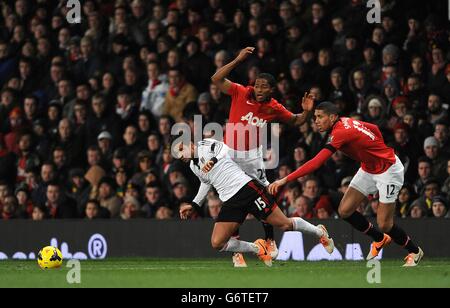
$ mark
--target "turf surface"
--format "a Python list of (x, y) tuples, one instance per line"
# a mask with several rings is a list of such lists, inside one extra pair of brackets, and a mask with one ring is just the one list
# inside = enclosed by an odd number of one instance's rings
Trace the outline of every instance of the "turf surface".
[(369, 284), (366, 279), (367, 275), (371, 268), (366, 267), (366, 262), (339, 261), (333, 262), (328, 261), (312, 262), (276, 262), (270, 269), (255, 259), (247, 259), (248, 267), (236, 269), (231, 266), (231, 259), (182, 260), (178, 259), (161, 260), (155, 259), (114, 259), (103, 261), (81, 261), (81, 284), (68, 284), (66, 279), (69, 269), (65, 261), (62, 268), (54, 270), (41, 270), (34, 261), (18, 261), (12, 260), (0, 261), (0, 287), (176, 287), (180, 288), (191, 287), (207, 288), (216, 287), (274, 288), (279, 287), (295, 288), (300, 287), (450, 287), (450, 259), (425, 259), (417, 268), (401, 268), (402, 260), (381, 260), (381, 284)]

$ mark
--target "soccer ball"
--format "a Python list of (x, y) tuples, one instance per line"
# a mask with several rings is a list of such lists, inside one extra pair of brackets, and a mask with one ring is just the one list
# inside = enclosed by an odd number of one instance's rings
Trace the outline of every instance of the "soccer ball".
[(59, 268), (62, 264), (62, 259), (63, 261), (62, 255), (59, 249), (55, 247), (51, 246), (46, 246), (39, 251), (38, 256), (38, 264), (42, 269), (46, 269)]

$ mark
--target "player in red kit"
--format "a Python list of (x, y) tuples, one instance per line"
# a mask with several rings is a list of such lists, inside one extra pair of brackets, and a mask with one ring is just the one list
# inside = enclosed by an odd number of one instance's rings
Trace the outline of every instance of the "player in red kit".
[[(251, 177), (257, 180), (264, 186), (270, 185), (266, 177), (262, 149), (260, 142), (261, 132), (269, 122), (275, 121), (300, 126), (306, 121), (308, 114), (312, 111), (314, 103), (313, 97), (305, 93), (302, 102), (303, 114), (293, 114), (272, 97), (275, 90), (276, 82), (272, 75), (264, 73), (258, 75), (253, 86), (244, 86), (225, 79), (235, 67), (253, 53), (255, 47), (246, 47), (240, 51), (239, 55), (232, 61), (222, 67), (212, 76), (211, 80), (223, 92), (232, 97), (231, 108), (225, 134), (225, 142), (230, 148), (230, 155), (237, 164)], [(275, 259), (278, 252), (273, 236), (273, 226), (264, 224), (267, 248)], [(236, 267), (245, 266), (245, 262), (241, 254), (234, 254), (233, 261)]]
[[(393, 241), (408, 250), (405, 266), (416, 266), (423, 257), (423, 251), (415, 245), (401, 228), (394, 224), (395, 201), (404, 182), (404, 167), (392, 148), (386, 147), (381, 133), (376, 125), (339, 116), (337, 107), (330, 102), (323, 102), (316, 107), (315, 114), (315, 122), (320, 132), (329, 132), (329, 138), (326, 146), (312, 159), (286, 177), (273, 183), (269, 187), (269, 192), (275, 196), (279, 188), (287, 183), (312, 172), (317, 169), (338, 150), (355, 160), (361, 163), (361, 167), (352, 180), (340, 203), (338, 210), (340, 217), (347, 221), (355, 228), (371, 237), (374, 241), (366, 260), (374, 259), (381, 249)], [(379, 192), (379, 206), (377, 212), (377, 223), (382, 232), (378, 230), (360, 213), (356, 210), (358, 206), (368, 195)]]

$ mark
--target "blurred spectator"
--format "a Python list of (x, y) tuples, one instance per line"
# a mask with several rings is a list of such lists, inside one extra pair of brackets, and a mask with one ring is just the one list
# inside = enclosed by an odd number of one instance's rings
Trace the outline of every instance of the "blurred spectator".
[(174, 218), (173, 210), (165, 206), (159, 207), (156, 213), (155, 218), (161, 220), (167, 219), (171, 219)]
[(85, 208), (85, 218), (90, 220), (95, 219), (99, 217), (99, 212), (100, 206), (97, 200), (93, 199), (91, 199), (87, 201)]
[(218, 216), (222, 206), (222, 201), (216, 196), (217, 197), (212, 197), (207, 199), (207, 206), (208, 216), (214, 219), (216, 219)]
[(449, 214), (448, 216), (448, 202), (444, 196), (438, 195), (433, 198), (432, 205), (432, 212), (434, 217), (443, 218), (441, 217), (449, 218), (450, 216)]
[(120, 209), (120, 217), (122, 220), (126, 220), (130, 219), (137, 218), (139, 217), (140, 205), (139, 201), (135, 198), (131, 196), (125, 197)]
[(98, 198), (99, 204), (101, 208), (100, 214), (102, 218), (110, 218), (108, 217), (114, 218), (118, 217), (121, 207), (121, 199), (116, 196), (115, 187), (115, 183), (113, 179), (108, 177), (103, 177), (100, 181), (98, 185)]
[(185, 107), (188, 103), (196, 100), (197, 96), (197, 91), (190, 83), (186, 82), (182, 73), (179, 68), (171, 68), (168, 72), (169, 90), (166, 96), (164, 107), (163, 114), (169, 115), (174, 118), (176, 122), (182, 121), (182, 112)]
[[(405, 166), (405, 187), (399, 197), (397, 216), (420, 215), (420, 206), (409, 207), (413, 200), (421, 200), (421, 206), (431, 211), (431, 195), (423, 190), (424, 184), (434, 176), (440, 189), (448, 195), (448, 161), (450, 153), (448, 114), (450, 94), (450, 77), (448, 23), (441, 21), (442, 7), (438, 1), (414, 2), (416, 12), (403, 12), (404, 6), (392, 1), (382, 5), (382, 20), (380, 24), (367, 24), (365, 1), (235, 1), (164, 1), (122, 0), (107, 4), (91, 0), (83, 2), (80, 25), (68, 25), (63, 17), (67, 10), (61, 1), (46, 1), (45, 5), (31, 1), (3, 1), (0, 24), (0, 181), (8, 192), (1, 199), (26, 186), (38, 216), (48, 217), (39, 207), (46, 204), (47, 183), (58, 181), (61, 197), (67, 195), (77, 201), (77, 216), (85, 216), (85, 204), (89, 198), (98, 198), (100, 180), (107, 175), (115, 186), (112, 193), (118, 197), (133, 195), (144, 204), (150, 201), (140, 188), (156, 181), (161, 195), (170, 195), (175, 199), (159, 212), (164, 217), (177, 216), (176, 207), (194, 192), (198, 185), (187, 168), (172, 158), (170, 151), (171, 130), (176, 122), (183, 122), (195, 127), (193, 114), (201, 114), (204, 125), (214, 121), (224, 126), (229, 116), (231, 99), (209, 81), (213, 71), (226, 65), (242, 47), (251, 46), (256, 48), (253, 54), (229, 75), (244, 86), (254, 84), (257, 72), (270, 72), (277, 77), (276, 98), (289, 110), (300, 112), (299, 98), (306, 92), (313, 94), (317, 103), (328, 99), (338, 106), (341, 116), (379, 124), (385, 141), (392, 146)], [(269, 148), (267, 156), (278, 156), (280, 163), (277, 169), (267, 172), (270, 180), (284, 176), (318, 153), (329, 136), (320, 133), (313, 122), (308, 121), (298, 129), (284, 125), (277, 131), (280, 141), (279, 153)], [(324, 202), (337, 206), (341, 195), (358, 166), (337, 151), (327, 163), (312, 175), (319, 178), (315, 191), (305, 189), (304, 196), (309, 195), (311, 206)], [(293, 205), (299, 189), (295, 185), (305, 186), (308, 176), (284, 188), (276, 198), (283, 210)], [(21, 190), (18, 207), (30, 214), (31, 205), (24, 205), (26, 192)], [(175, 189), (180, 199), (174, 196), (173, 185), (180, 180), (188, 181), (189, 187), (181, 185)], [(152, 162), (137, 158), (141, 151), (149, 151)], [(315, 214), (325, 217), (329, 212), (316, 206)], [(138, 184), (137, 188), (126, 188), (130, 179)], [(157, 216), (153, 208), (146, 216)]]
[(64, 195), (64, 194), (61, 190), (60, 184), (53, 182), (49, 182), (47, 186), (46, 193), (46, 198), (47, 200), (45, 204), (47, 208), (51, 218), (78, 218), (76, 207), (76, 202), (72, 199)]

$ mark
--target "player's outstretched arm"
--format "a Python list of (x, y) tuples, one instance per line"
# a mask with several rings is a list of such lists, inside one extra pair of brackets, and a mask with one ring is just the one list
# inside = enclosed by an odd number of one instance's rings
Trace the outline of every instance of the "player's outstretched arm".
[(300, 114), (295, 114), (292, 119), (292, 124), (296, 126), (300, 126), (304, 124), (306, 121), (310, 113), (313, 111), (314, 107), (314, 97), (313, 95), (308, 93), (309, 92), (305, 92), (304, 96), (302, 98), (301, 107), (302, 105), (303, 112)]
[(290, 174), (286, 177), (275, 182), (269, 185), (268, 191), (273, 195), (276, 195), (281, 187), (285, 185), (285, 184), (298, 178), (306, 175), (311, 173), (320, 167), (324, 163), (332, 156), (333, 152), (327, 148), (320, 151), (315, 157), (307, 162), (295, 171)]
[(231, 82), (226, 78), (231, 72), (239, 63), (243, 61), (251, 54), (252, 54), (255, 48), (253, 47), (247, 47), (242, 49), (236, 58), (229, 63), (218, 69), (215, 74), (211, 78), (211, 80), (223, 93), (228, 94), (228, 90), (229, 90), (231, 86)]

